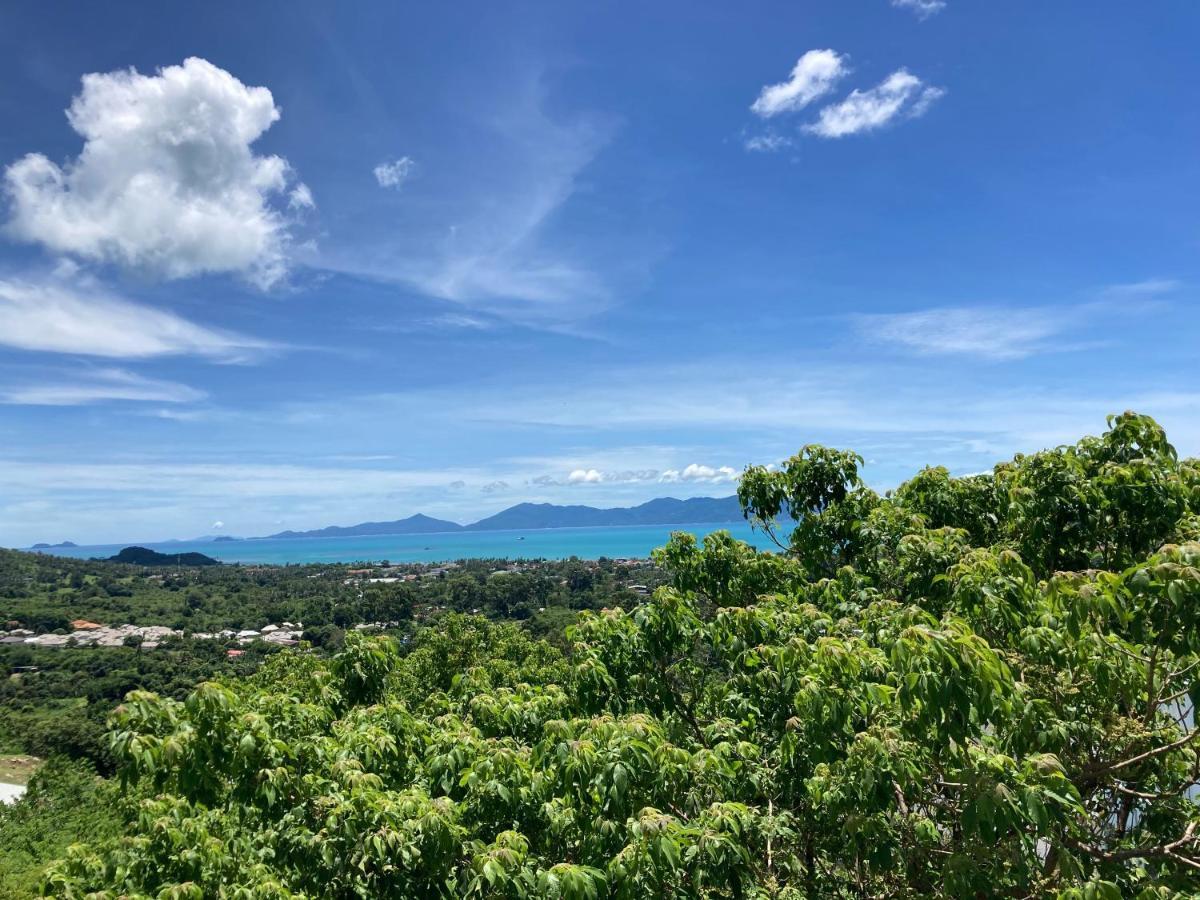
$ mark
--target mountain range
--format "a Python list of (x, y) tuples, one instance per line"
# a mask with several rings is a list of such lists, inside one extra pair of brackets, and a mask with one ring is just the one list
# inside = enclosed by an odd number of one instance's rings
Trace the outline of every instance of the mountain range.
[(599, 508), (581, 505), (564, 506), (547, 503), (521, 503), (473, 523), (465, 525), (420, 514), (393, 521), (367, 522), (349, 526), (333, 526), (307, 531), (289, 530), (266, 536), (271, 539), (441, 533), (465, 531), (509, 530), (648, 525), (676, 525), (742, 521), (741, 507), (735, 495), (721, 498), (658, 498), (633, 507)]
[(421, 514), (416, 514), (404, 519), (381, 522), (366, 522), (351, 526), (330, 526), (319, 529), (304, 531), (289, 530), (266, 536), (273, 539), (405, 534), (442, 533), (463, 530), (463, 526), (451, 521), (438, 519)]

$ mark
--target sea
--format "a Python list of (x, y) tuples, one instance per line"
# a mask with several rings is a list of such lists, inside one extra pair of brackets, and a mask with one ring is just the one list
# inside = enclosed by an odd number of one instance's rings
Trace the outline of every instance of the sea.
[(380, 535), (277, 539), (261, 538), (221, 541), (128, 542), (120, 544), (49, 548), (39, 552), (86, 559), (111, 557), (127, 546), (142, 546), (165, 554), (198, 552), (227, 563), (266, 564), (346, 563), (362, 562), (419, 563), (445, 562), (471, 558), (542, 559), (646, 558), (656, 548), (665, 545), (673, 532), (689, 532), (701, 537), (717, 530), (727, 530), (736, 538), (764, 550), (773, 546), (767, 537), (744, 522), (658, 526), (622, 526), (455, 532), (408, 535)]

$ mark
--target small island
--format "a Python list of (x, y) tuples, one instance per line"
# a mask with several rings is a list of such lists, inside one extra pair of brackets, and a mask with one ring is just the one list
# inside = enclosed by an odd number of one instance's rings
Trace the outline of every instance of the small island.
[(221, 565), (220, 561), (200, 553), (196, 552), (165, 554), (142, 547), (133, 546), (124, 548), (117, 554), (108, 558), (108, 561), (144, 566), (208, 566)]

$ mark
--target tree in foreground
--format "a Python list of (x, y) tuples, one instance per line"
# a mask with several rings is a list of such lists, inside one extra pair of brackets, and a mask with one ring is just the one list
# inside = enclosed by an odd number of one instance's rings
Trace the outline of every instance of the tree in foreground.
[(1191, 897), (1200, 894), (1200, 735), (1194, 722), (1200, 674), (1200, 463), (1180, 460), (1155, 421), (1126, 412), (1100, 437), (1005, 462), (988, 474), (959, 478), (932, 467), (883, 497), (862, 484), (855, 454), (808, 446), (777, 470), (748, 468), (738, 489), (746, 514), (776, 537), (779, 553), (762, 553), (719, 532), (703, 541), (679, 534), (657, 555), (673, 581), (642, 606), (582, 617), (566, 656), (511, 625), (455, 616), (420, 634), (405, 657), (388, 639), (349, 636), (345, 650), (328, 664), (308, 655), (280, 655), (246, 681), (202, 684), (183, 703), (132, 693), (114, 718), (112, 742), (125, 786), (126, 826), (121, 838), (72, 848), (47, 878), (46, 893), (72, 897), (428, 897), (561, 898)]

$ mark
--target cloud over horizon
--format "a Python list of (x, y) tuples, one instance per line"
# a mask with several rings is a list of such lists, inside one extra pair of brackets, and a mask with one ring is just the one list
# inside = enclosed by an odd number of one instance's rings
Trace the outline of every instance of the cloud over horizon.
[(594, 468), (580, 468), (572, 470), (564, 481), (547, 475), (532, 479), (531, 483), (543, 486), (616, 484), (628, 485), (650, 483), (674, 484), (679, 483), (730, 483), (737, 480), (739, 473), (730, 466), (715, 466), (693, 463), (682, 468), (625, 470), (621, 471), (607, 471)]
[(700, 464), (690, 464), (681, 470), (667, 470), (662, 473), (659, 480), (664, 483), (688, 482), (721, 483), (731, 483), (738, 480), (739, 474), (735, 469), (729, 466), (714, 467)]

